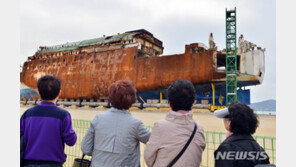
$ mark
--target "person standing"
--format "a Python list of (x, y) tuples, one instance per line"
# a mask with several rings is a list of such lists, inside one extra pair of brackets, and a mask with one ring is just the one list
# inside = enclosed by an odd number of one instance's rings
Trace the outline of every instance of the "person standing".
[(23, 144), (24, 148), (23, 157), (23, 167), (42, 167), (46, 166), (53, 167), (61, 167), (66, 160), (66, 156), (64, 150), (65, 144), (72, 146), (76, 143), (77, 137), (75, 132), (72, 127), (72, 123), (71, 116), (69, 112), (63, 109), (56, 106), (56, 102), (61, 92), (61, 80), (57, 78), (52, 76), (47, 75), (40, 78), (37, 83), (38, 91), (39, 95), (41, 98), (41, 103), (25, 111), (20, 120), (20, 132), (23, 137)]
[(228, 132), (227, 137), (220, 145), (214, 153), (215, 161), (215, 167), (253, 167), (260, 164), (269, 164), (269, 157), (265, 151), (257, 142), (252, 136), (255, 132), (258, 126), (259, 122), (257, 116), (251, 108), (242, 102), (237, 101), (230, 104), (228, 108), (217, 110), (214, 113), (215, 116), (223, 119), (225, 128)]
[(131, 115), (130, 111), (128, 110), (136, 100), (136, 89), (130, 80), (120, 80), (113, 83), (108, 87), (109, 96), (109, 100), (112, 106), (112, 108), (102, 113), (96, 115), (82, 141), (81, 145), (81, 149), (84, 154), (92, 156), (91, 163), (91, 167), (140, 167), (140, 143), (138, 142), (146, 143), (150, 136), (150, 132), (142, 122), (141, 120)]
[[(167, 91), (169, 104), (172, 110), (166, 115), (165, 119), (160, 120), (155, 122), (150, 138), (147, 144), (144, 153), (144, 158), (148, 167), (155, 167), (174, 166), (175, 167), (200, 166), (202, 158), (202, 154), (205, 148), (206, 144), (204, 135), (204, 131), (201, 125), (194, 121), (192, 117), (193, 113), (191, 109), (195, 99), (195, 89), (192, 83), (187, 80), (179, 79), (171, 84)], [(184, 150), (182, 155), (180, 153)], [(188, 147), (184, 147), (186, 144)]]

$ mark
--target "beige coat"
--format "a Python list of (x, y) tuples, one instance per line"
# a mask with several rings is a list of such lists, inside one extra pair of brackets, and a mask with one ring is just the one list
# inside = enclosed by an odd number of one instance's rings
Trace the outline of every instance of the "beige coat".
[[(185, 145), (193, 131), (194, 127), (194, 121), (192, 117), (193, 113), (191, 111), (185, 114), (180, 113), (178, 112), (170, 111), (167, 115), (165, 119), (155, 122), (150, 138), (146, 145), (144, 156), (146, 163), (149, 167), (166, 167), (177, 155), (182, 149)], [(206, 145), (203, 128), (197, 122), (197, 130), (195, 135), (193, 139), (187, 149), (177, 162), (175, 163), (174, 167), (199, 167), (202, 159), (202, 153), (204, 150)]]

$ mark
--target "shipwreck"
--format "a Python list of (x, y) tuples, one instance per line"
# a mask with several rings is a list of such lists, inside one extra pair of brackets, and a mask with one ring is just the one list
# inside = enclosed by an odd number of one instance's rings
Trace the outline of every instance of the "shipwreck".
[[(184, 53), (171, 55), (162, 55), (164, 47), (161, 41), (155, 37), (148, 31), (141, 29), (93, 39), (74, 42), (53, 46), (40, 46), (36, 53), (27, 60), (23, 65), (20, 74), (20, 82), (32, 89), (36, 89), (36, 82), (41, 76), (48, 75), (56, 76), (62, 80), (62, 93), (60, 98), (65, 99), (79, 99), (84, 98), (98, 100), (108, 97), (107, 87), (114, 81), (129, 78), (135, 85), (141, 96), (149, 98), (149, 92), (163, 92), (174, 81), (181, 78), (189, 80), (196, 86), (197, 92), (197, 98), (205, 98), (210, 96), (213, 84), (216, 88), (217, 103), (223, 104), (223, 89), (225, 89), (225, 61), (226, 55), (225, 50), (217, 50), (212, 33), (210, 34), (208, 46), (202, 43), (193, 43), (186, 45)], [(238, 73), (237, 82), (237, 86), (241, 88), (247, 86), (261, 84), (264, 78), (265, 68), (265, 50), (248, 41), (241, 35), (238, 40), (237, 53), (237, 69)]]

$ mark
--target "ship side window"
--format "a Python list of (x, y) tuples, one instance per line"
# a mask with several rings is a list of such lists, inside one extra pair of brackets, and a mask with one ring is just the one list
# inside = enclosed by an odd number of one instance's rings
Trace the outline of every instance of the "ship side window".
[(190, 48), (190, 54), (191, 54), (195, 53), (193, 48)]
[(63, 61), (64, 62), (67, 60), (64, 58)]

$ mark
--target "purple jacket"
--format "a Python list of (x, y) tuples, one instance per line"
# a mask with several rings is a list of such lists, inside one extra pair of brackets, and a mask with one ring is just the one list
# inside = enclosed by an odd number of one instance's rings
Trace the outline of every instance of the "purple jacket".
[(72, 146), (76, 143), (77, 137), (75, 132), (72, 127), (71, 116), (69, 112), (63, 109), (58, 107), (53, 103), (45, 102), (41, 102), (40, 104), (29, 109), (22, 115), (20, 122), (20, 132), (24, 134), (24, 143), (25, 147), (24, 154), (24, 160), (43, 161), (50, 161), (62, 163), (66, 162), (66, 156), (64, 152), (64, 148), (65, 144)]

